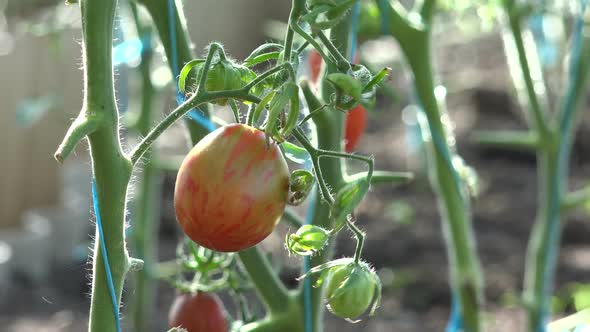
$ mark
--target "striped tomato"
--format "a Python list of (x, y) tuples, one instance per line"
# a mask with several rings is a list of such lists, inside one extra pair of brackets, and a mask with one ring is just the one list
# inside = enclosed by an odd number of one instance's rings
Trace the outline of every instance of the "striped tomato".
[(266, 146), (265, 135), (262, 131), (243, 124), (232, 124), (220, 128), (207, 135), (196, 145), (185, 158), (179, 170), (176, 182), (174, 201), (177, 219), (183, 230), (194, 242), (207, 248), (224, 252), (235, 252), (256, 245), (271, 233), (280, 219), (286, 204), (289, 188), (289, 175), (287, 165), (277, 145)]

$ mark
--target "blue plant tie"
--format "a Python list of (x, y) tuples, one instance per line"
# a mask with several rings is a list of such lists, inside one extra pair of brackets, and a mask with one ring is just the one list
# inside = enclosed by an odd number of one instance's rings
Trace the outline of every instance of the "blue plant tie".
[[(169, 31), (171, 42), (171, 59), (170, 59), (172, 70), (173, 78), (178, 90), (178, 86), (177, 82), (180, 69), (178, 62), (178, 56), (176, 36), (176, 17), (175, 0), (168, 0), (168, 9)], [(200, 125), (210, 131), (215, 130), (215, 125), (211, 120), (204, 116), (202, 112), (197, 107), (187, 113), (187, 117)], [(179, 90), (177, 93), (176, 100), (179, 105), (185, 101), (185, 98)]]
[(448, 324), (447, 325), (446, 332), (452, 332), (461, 331), (463, 328), (463, 324), (460, 309), (459, 304), (457, 300), (458, 296), (453, 295), (451, 312)]
[(353, 4), (352, 15), (350, 39), (350, 48), (349, 61), (354, 64), (355, 51), (356, 53), (358, 36), (357, 35), (359, 22), (360, 10), (360, 0), (358, 0)]
[(389, 8), (390, 4), (388, 0), (378, 0), (377, 4), (378, 4), (381, 20), (381, 34), (386, 35), (390, 34), (390, 13)]
[(104, 269), (105, 269), (108, 287), (112, 303), (113, 311), (115, 319), (116, 327), (116, 331), (120, 332), (121, 330), (119, 312), (119, 307), (117, 298), (115, 293), (115, 289), (107, 252), (103, 229), (102, 224), (98, 196), (96, 188), (96, 183), (93, 176), (92, 183), (92, 190), (93, 204), (95, 215), (96, 223), (99, 235), (101, 253), (103, 257)]

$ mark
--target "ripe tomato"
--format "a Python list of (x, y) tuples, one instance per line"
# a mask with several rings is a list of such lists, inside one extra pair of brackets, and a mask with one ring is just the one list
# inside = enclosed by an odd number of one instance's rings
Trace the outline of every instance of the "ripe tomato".
[(176, 297), (170, 309), (169, 316), (169, 327), (181, 327), (185, 329), (189, 332), (228, 332), (227, 322), (224, 316), (222, 303), (216, 295), (209, 293), (198, 292), (194, 294), (182, 294)]
[[(318, 79), (322, 68), (323, 60), (319, 52), (315, 49), (311, 49), (309, 52), (308, 59), (308, 63), (311, 81), (315, 83)], [(358, 63), (358, 55), (355, 55), (354, 59), (354, 63)]]
[[(349, 153), (353, 152), (366, 128), (367, 120), (367, 110), (361, 105), (360, 105), (350, 110), (347, 114), (345, 122), (345, 151)], [(318, 79), (321, 71), (323, 60), (321, 56), (317, 50), (313, 49), (309, 53), (309, 57), (308, 62), (311, 79), (312, 82), (316, 82)], [(357, 63), (357, 56), (355, 56), (354, 62)]]
[(317, 50), (313, 49), (309, 52), (309, 57), (308, 61), (309, 65), (310, 77), (312, 82), (316, 82), (318, 80), (322, 66), (323, 60), (321, 56)]
[(346, 113), (346, 117), (345, 124), (345, 151), (349, 153), (353, 151), (356, 147), (362, 135), (366, 128), (367, 122), (367, 110), (360, 104)]
[(210, 249), (225, 252), (235, 252), (254, 246), (268, 236), (274, 229), (284, 211), (289, 190), (289, 176), (287, 164), (281, 152), (276, 144), (271, 144), (267, 149), (264, 132), (243, 124), (232, 124), (217, 129), (206, 136), (190, 151), (181, 165), (176, 182), (174, 203), (177, 219), (183, 230), (195, 243)]

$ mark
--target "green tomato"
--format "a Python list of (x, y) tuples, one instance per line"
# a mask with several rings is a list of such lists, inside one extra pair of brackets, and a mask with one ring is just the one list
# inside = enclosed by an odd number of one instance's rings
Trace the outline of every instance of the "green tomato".
[(325, 279), (327, 308), (335, 315), (342, 318), (353, 320), (363, 314), (372, 304), (375, 296), (377, 285), (377, 276), (366, 263), (362, 263), (358, 264), (353, 262), (348, 264), (332, 267), (328, 272)]

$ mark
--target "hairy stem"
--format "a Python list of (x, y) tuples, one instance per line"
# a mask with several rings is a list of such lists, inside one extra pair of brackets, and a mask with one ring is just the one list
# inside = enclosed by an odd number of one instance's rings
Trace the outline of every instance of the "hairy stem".
[[(157, 223), (159, 212), (157, 201), (160, 195), (160, 185), (157, 175), (157, 169), (152, 162), (155, 153), (150, 149), (146, 153), (146, 159), (150, 161), (144, 165), (138, 184), (138, 195), (134, 202), (133, 211), (131, 219), (131, 241), (135, 256), (143, 260), (144, 268), (136, 274), (134, 280), (134, 295), (131, 303), (133, 322), (133, 329), (138, 332), (144, 331), (148, 328), (153, 313), (156, 295), (155, 288), (156, 284), (153, 276), (154, 266), (156, 262), (157, 244)], [(155, 92), (150, 75), (153, 50), (151, 43), (152, 37), (152, 28), (142, 23), (134, 3), (131, 3), (132, 9), (138, 32), (144, 42), (139, 69), (142, 81), (141, 90), (141, 102), (140, 109), (135, 126), (136, 132), (142, 136), (148, 134), (153, 118), (153, 104)]]
[[(84, 105), (81, 116), (100, 119), (97, 129), (88, 136), (94, 176), (102, 221), (104, 239), (109, 257), (116, 297), (116, 302), (119, 306), (125, 276), (131, 265), (125, 245), (124, 229), (127, 188), (131, 173), (131, 163), (122, 151), (119, 134), (118, 112), (114, 96), (112, 62), (112, 36), (113, 22), (117, 0), (81, 0), (80, 5), (82, 16), (83, 48), (85, 86)], [(94, 253), (89, 332), (110, 332), (116, 330), (116, 323), (101, 250), (98, 231), (97, 229)]]

